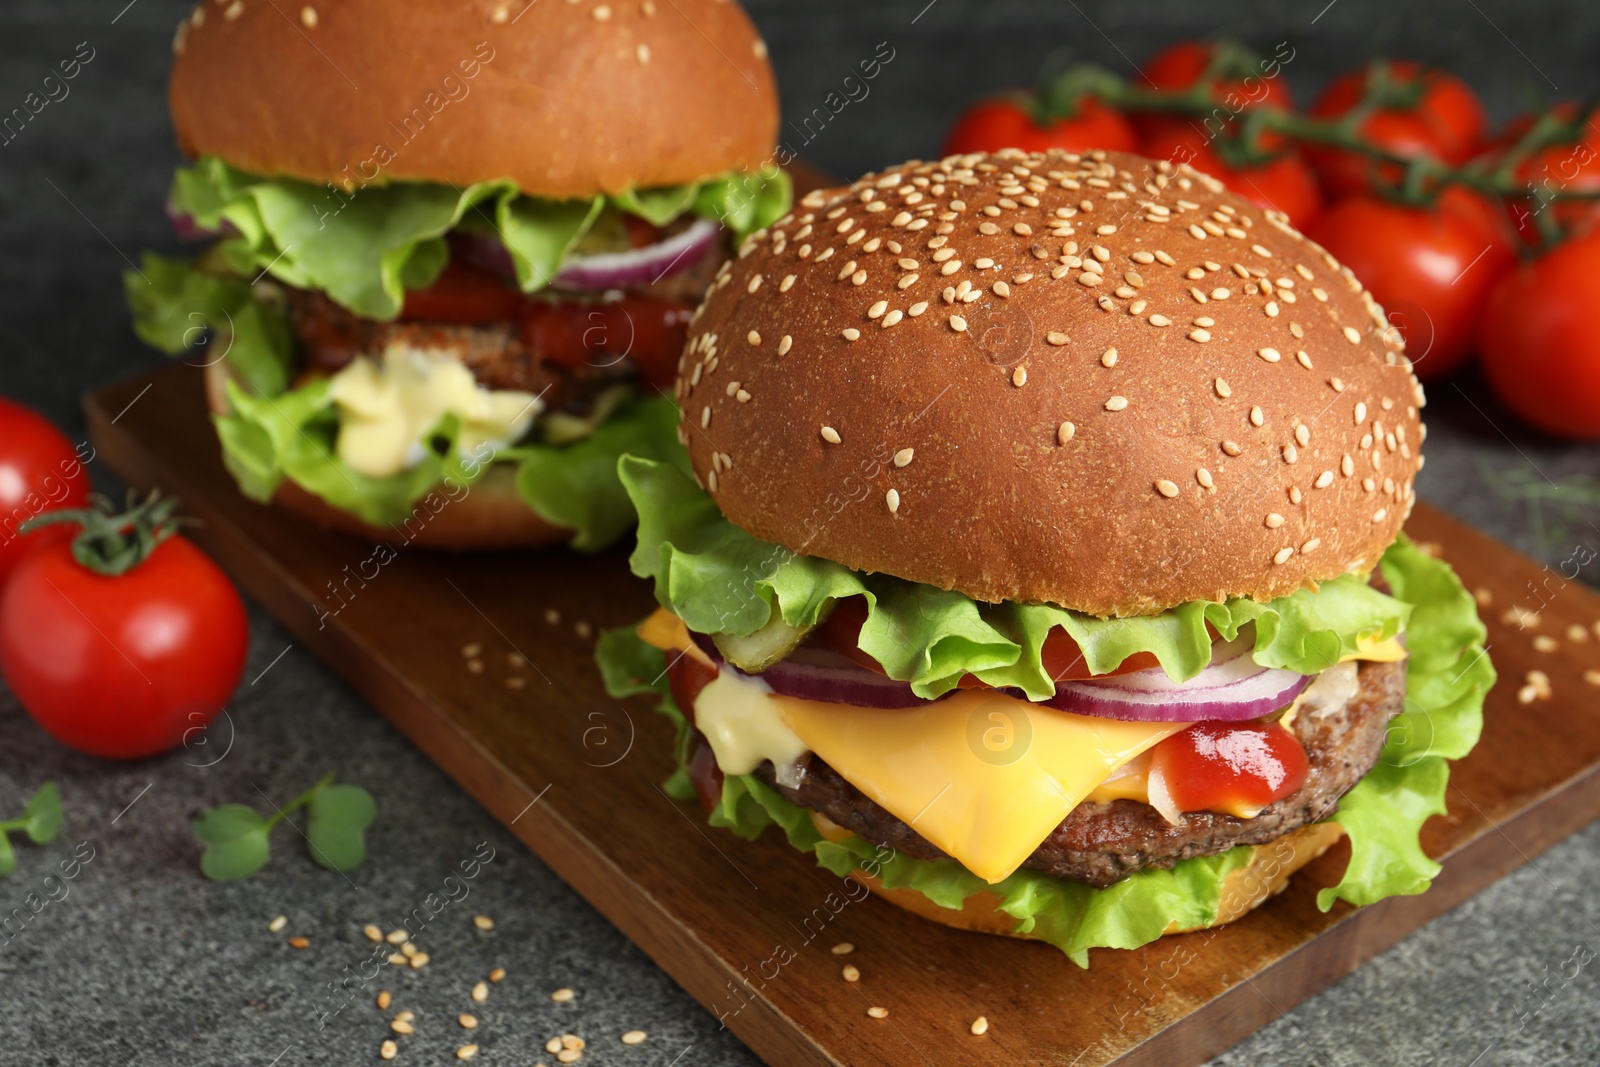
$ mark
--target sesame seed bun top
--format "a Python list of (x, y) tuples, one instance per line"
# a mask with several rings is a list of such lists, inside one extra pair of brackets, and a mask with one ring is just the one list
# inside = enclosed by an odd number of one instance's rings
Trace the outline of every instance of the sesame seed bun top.
[(1373, 565), (1409, 515), (1420, 457), (1422, 391), (1382, 310), (1347, 270), (1287, 223), (1190, 168), (1121, 153), (1026, 155), (1015, 151), (913, 163), (803, 198), (794, 213), (749, 240), (723, 272), (694, 321), (677, 382), (685, 440), (697, 475), (733, 523), (796, 551), (994, 601), (1048, 602), (1098, 615), (1146, 615), (1192, 599), (1271, 598)]
[(503, 0), (203, 0), (178, 27), (169, 99), (180, 148), (190, 156), (213, 154), (246, 171), (353, 188), (364, 182), (419, 180), (460, 185), (509, 177), (529, 195), (566, 198), (685, 183), (730, 170), (760, 167), (772, 154), (778, 119), (775, 83), (764, 44), (740, 6), (724, 0), (630, 0), (626, 2)]

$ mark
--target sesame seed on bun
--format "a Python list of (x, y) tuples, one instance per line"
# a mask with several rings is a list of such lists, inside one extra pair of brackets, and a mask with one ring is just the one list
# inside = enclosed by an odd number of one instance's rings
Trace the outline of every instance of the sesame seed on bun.
[(1288, 223), (1191, 168), (1123, 153), (1005, 153), (911, 163), (806, 196), (791, 214), (749, 240), (722, 272), (692, 326), (676, 387), (694, 471), (729, 519), (758, 537), (865, 572), (882, 572), (991, 601), (1047, 602), (1098, 615), (1148, 615), (1189, 600), (1269, 599), (1374, 565), (1411, 510), (1420, 458), (1422, 392), (1385, 313), (1347, 269)]

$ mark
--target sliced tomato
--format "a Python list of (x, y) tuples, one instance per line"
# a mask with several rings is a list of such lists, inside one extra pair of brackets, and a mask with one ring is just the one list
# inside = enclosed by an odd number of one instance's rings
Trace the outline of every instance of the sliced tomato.
[(1175, 807), (1182, 812), (1219, 811), (1235, 814), (1242, 809), (1259, 809), (1296, 791), (1305, 781), (1309, 765), (1303, 746), (1290, 730), (1279, 724), (1201, 722), (1162, 741), (1152, 751), (1151, 772), (1160, 776)]
[(451, 259), (430, 288), (407, 291), (400, 316), (403, 320), (475, 325), (516, 320), (527, 298), (495, 273), (457, 259)]
[(705, 663), (696, 656), (686, 653), (672, 653), (668, 663), (667, 672), (669, 687), (674, 702), (687, 718), (693, 721), (695, 702), (701, 691), (718, 677), (718, 672), (716, 668)]
[(676, 374), (677, 362), (687, 340), (688, 324), (693, 310), (680, 303), (642, 295), (628, 295), (616, 300), (592, 301), (531, 299), (524, 301), (519, 317), (524, 344), (551, 361), (569, 367), (585, 366), (606, 367), (626, 357), (650, 384), (670, 389)]

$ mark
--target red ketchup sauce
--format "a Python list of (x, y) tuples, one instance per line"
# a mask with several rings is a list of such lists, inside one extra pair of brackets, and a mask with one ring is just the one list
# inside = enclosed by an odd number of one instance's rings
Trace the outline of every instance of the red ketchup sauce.
[(1244, 808), (1259, 809), (1296, 791), (1304, 783), (1308, 769), (1307, 757), (1298, 739), (1282, 724), (1201, 722), (1160, 742), (1152, 751), (1151, 773), (1160, 773), (1174, 804), (1183, 812), (1228, 811)]

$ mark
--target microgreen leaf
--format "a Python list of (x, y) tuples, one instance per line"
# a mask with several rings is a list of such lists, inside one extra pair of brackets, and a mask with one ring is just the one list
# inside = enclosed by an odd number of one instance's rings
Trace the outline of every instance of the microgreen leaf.
[(7, 835), (0, 830), (0, 877), (7, 877), (14, 871), (16, 863), (15, 853)]
[(307, 833), (312, 858), (321, 866), (332, 870), (347, 871), (360, 865), (366, 854), (363, 832), (375, 818), (376, 806), (370, 795), (358, 786), (335, 785), (318, 789), (310, 799)]
[(24, 812), (23, 829), (34, 844), (46, 844), (54, 840), (61, 826), (63, 817), (59, 791), (54, 782), (46, 782), (31, 798)]
[(261, 869), (269, 858), (269, 836), (271, 825), (255, 810), (240, 804), (225, 804), (206, 811), (193, 825), (194, 834), (206, 847), (201, 859), (201, 871), (213, 881), (229, 881), (244, 878)]

